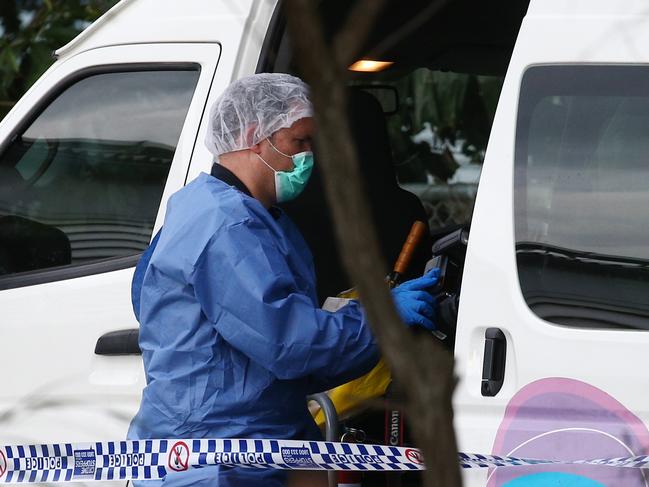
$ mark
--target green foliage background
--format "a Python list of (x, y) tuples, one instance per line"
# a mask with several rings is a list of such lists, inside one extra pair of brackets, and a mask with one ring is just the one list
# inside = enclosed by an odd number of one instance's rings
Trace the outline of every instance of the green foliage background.
[(0, 120), (22, 95), (54, 61), (52, 54), (54, 50), (64, 45), (76, 36), (88, 25), (115, 4), (119, 0), (1, 0), (0, 5), (0, 24), (2, 32), (0, 43)]

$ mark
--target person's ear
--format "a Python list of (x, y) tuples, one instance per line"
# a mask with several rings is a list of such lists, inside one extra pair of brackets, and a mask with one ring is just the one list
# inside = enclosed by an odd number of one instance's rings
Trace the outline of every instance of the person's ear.
[(261, 143), (264, 141), (262, 139), (262, 141), (258, 143), (249, 147), (249, 150), (259, 155), (260, 155), (262, 151), (261, 147)]
[(246, 141), (246, 145), (249, 145), (248, 149), (258, 154), (262, 153), (261, 152), (261, 143), (263, 140), (254, 145), (250, 145), (255, 136), (255, 132), (257, 128), (257, 124), (252, 124), (246, 128), (244, 140)]

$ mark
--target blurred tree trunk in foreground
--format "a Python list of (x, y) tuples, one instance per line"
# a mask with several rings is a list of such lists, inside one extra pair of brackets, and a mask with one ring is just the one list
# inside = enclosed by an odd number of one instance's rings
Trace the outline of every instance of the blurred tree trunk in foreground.
[(425, 485), (451, 487), (461, 485), (453, 423), (452, 396), (455, 385), (452, 355), (433, 339), (425, 340), (406, 330), (395, 309), (382, 273), (381, 256), (368, 202), (364, 189), (346, 112), (346, 86), (347, 68), (356, 58), (383, 4), (383, 0), (357, 0), (341, 30), (330, 45), (326, 43), (314, 0), (285, 0), (285, 10), (299, 68), (304, 79), (311, 86), (311, 97), (316, 111), (317, 129), (318, 164), (322, 167), (328, 201), (333, 213), (339, 244), (349, 275), (359, 292), (364, 307), (385, 358), (391, 367), (394, 378), (402, 385), (406, 395), (405, 409), (417, 444), (423, 452), (426, 464)]

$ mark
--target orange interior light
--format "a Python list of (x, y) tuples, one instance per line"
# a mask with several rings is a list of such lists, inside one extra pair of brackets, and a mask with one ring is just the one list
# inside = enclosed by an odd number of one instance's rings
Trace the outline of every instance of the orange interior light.
[(382, 71), (390, 67), (390, 66), (395, 63), (386, 61), (379, 61), (364, 59), (362, 59), (352, 64), (348, 69), (351, 71), (362, 72), (375, 72)]

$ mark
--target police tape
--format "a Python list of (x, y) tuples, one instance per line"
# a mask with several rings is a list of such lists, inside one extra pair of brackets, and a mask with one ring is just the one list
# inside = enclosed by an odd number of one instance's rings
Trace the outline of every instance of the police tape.
[[(205, 439), (183, 440), (156, 439), (109, 442), (15, 446), (0, 447), (0, 483), (65, 482), (123, 480), (160, 480), (170, 473), (216, 465), (295, 470), (401, 471), (421, 470), (425, 468), (420, 451), (413, 448), (363, 444), (289, 440), (245, 439)], [(548, 464), (586, 464), (641, 468), (649, 465), (649, 456), (576, 461), (569, 462), (459, 453), (459, 461), (461, 468), (485, 468)]]

